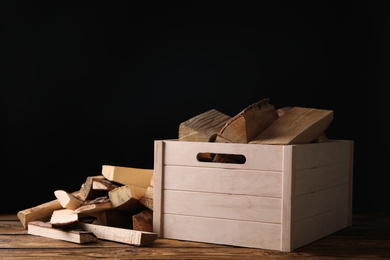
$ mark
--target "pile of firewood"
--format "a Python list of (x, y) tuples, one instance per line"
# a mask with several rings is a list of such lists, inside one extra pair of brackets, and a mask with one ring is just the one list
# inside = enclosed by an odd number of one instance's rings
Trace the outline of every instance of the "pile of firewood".
[(231, 143), (272, 144), (284, 145), (317, 142), (322, 142), (327, 140), (324, 132), (329, 126), (333, 118), (333, 111), (320, 109), (296, 107), (288, 107), (276, 109), (269, 103), (269, 99), (264, 99), (249, 106), (235, 116), (231, 117), (213, 109), (192, 118), (180, 124), (179, 131), (179, 140), (184, 141), (214, 142)]
[(79, 191), (69, 193), (63, 190), (58, 190), (54, 192), (57, 199), (19, 212), (18, 217), (29, 234), (58, 239), (78, 243), (95, 242), (98, 238), (108, 240), (142, 246), (152, 243), (157, 237), (152, 228), (153, 216), (153, 191), (154, 181), (153, 170), (103, 165), (102, 170), (102, 175), (88, 177)]

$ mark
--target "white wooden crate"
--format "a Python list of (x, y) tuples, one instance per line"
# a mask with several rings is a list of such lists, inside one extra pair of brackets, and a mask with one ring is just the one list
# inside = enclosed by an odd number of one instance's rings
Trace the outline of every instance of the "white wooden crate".
[[(154, 218), (153, 222), (154, 230), (160, 237), (175, 239), (286, 251), (290, 251), (351, 225), (352, 191), (353, 141), (332, 141), (324, 143), (293, 145), (230, 144), (224, 143), (187, 142), (172, 140), (164, 141), (155, 141), (155, 155)], [(247, 160), (244, 164), (201, 162), (197, 159), (198, 153), (219, 153), (244, 155)]]

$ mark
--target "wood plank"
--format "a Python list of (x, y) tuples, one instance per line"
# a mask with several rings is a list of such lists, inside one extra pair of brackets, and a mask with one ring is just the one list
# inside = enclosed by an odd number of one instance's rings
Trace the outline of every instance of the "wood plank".
[[(326, 212), (322, 214), (293, 223), (294, 227), (294, 231), (292, 234), (292, 248), (294, 249), (307, 244), (318, 239), (328, 235), (341, 229), (346, 227), (348, 223), (348, 206), (344, 206), (337, 209), (330, 211)], [(307, 231), (310, 230), (310, 232)]]
[(295, 169), (295, 146), (283, 146), (283, 159), (282, 190), (282, 194), (281, 223), (282, 221), (281, 230), (281, 239), (280, 250), (282, 251), (289, 252), (293, 250), (292, 245), (291, 235), (293, 231), (292, 220), (294, 209), (294, 200), (293, 193)]
[(83, 223), (79, 223), (78, 227), (84, 230), (89, 231), (96, 235), (99, 239), (103, 239), (111, 241), (119, 242), (139, 246), (145, 246), (150, 244), (154, 242), (157, 237), (156, 233), (140, 231), (105, 226), (90, 224)]
[(350, 146), (352, 141), (337, 140), (333, 140), (328, 142), (322, 143), (310, 144), (296, 145), (296, 169), (304, 169), (317, 167), (334, 164), (343, 163), (350, 163)]
[(237, 115), (230, 119), (220, 131), (215, 141), (225, 143), (227, 142), (232, 143), (247, 143), (255, 137), (261, 133), (267, 128), (278, 118), (278, 114), (275, 110), (273, 105), (269, 104), (269, 99), (265, 99), (253, 104), (246, 108), (241, 112)]
[[(20, 221), (6, 220), (1, 220), (0, 223), (0, 235), (9, 234), (7, 235), (22, 234), (27, 234), (27, 230), (25, 229), (24, 228)], [(15, 213), (14, 215), (16, 216)]]
[[(276, 146), (253, 144), (217, 143), (191, 142), (184, 142), (169, 140), (171, 141), (164, 141), (164, 165), (190, 166), (214, 168), (233, 169), (242, 169), (266, 171), (282, 171), (282, 146)], [(246, 159), (245, 164), (231, 164), (212, 162), (198, 162), (197, 157), (198, 153), (210, 153), (237, 154), (244, 155)]]
[(97, 241), (97, 237), (93, 233), (79, 230), (66, 230), (54, 228), (48, 223), (37, 221), (33, 221), (28, 224), (28, 234), (46, 237), (80, 244), (88, 243)]
[(294, 221), (298, 221), (321, 214), (339, 208), (348, 204), (348, 193), (349, 185), (347, 184), (338, 186), (332, 187), (328, 189), (318, 191), (294, 197), (294, 210), (293, 217)]
[(231, 220), (199, 217), (167, 214), (164, 214), (163, 233), (164, 237), (169, 238), (173, 238), (182, 240), (201, 241), (210, 243), (225, 244), (258, 248), (280, 249), (280, 242), (281, 226), (278, 224), (268, 224), (256, 222)]
[(211, 193), (195, 192), (168, 190), (164, 190), (163, 194), (164, 198), (164, 206), (163, 213), (176, 214), (217, 218), (241, 220), (262, 222), (275, 223), (281, 223), (281, 200), (278, 198), (268, 198), (252, 196)]
[(143, 188), (147, 188), (150, 184), (150, 180), (153, 174), (153, 170), (127, 167), (116, 166), (106, 165), (102, 165), (102, 173), (104, 177), (110, 181), (118, 182), (124, 185), (131, 185)]
[[(17, 214), (17, 216), (23, 225), (24, 228), (27, 229), (27, 226), (30, 221), (48, 221), (52, 215), (53, 211), (57, 210), (62, 209), (62, 207), (60, 203), (57, 199), (52, 201), (41, 204), (31, 208), (20, 211)], [(71, 194), (77, 197), (80, 194), (79, 191), (75, 192)]]
[(161, 141), (155, 141), (154, 144), (154, 187), (153, 210), (154, 211), (153, 218), (153, 232), (157, 233), (159, 237), (162, 237), (163, 231), (162, 221), (163, 213), (162, 215), (163, 204), (162, 191), (163, 187), (163, 183), (164, 167), (163, 168), (164, 160), (165, 146), (165, 142)]
[(340, 185), (349, 183), (349, 166), (346, 162), (341, 164), (333, 164), (329, 165), (321, 166), (314, 168), (296, 170), (295, 175), (294, 195), (296, 196), (305, 194), (321, 190)]
[(310, 108), (294, 107), (276, 120), (276, 121), (252, 140), (251, 143), (266, 144), (278, 144), (282, 145), (310, 143), (320, 134), (328, 128), (333, 118), (333, 111), (329, 110), (316, 109)]
[(214, 141), (217, 135), (224, 125), (229, 121), (231, 117), (220, 112), (214, 109), (208, 111), (198, 115), (180, 124), (179, 129), (179, 141), (190, 141), (205, 142)]
[(210, 192), (260, 196), (281, 198), (282, 176), (281, 172), (271, 171), (239, 170), (241, 169), (234, 170), (220, 169), (216, 168), (173, 166), (168, 165), (164, 167), (164, 171), (165, 189), (192, 191)]

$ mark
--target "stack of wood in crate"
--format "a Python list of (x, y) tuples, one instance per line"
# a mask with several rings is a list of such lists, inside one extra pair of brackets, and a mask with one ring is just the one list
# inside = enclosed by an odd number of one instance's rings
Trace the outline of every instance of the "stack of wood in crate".
[[(268, 144), (277, 144), (281, 145), (298, 144), (316, 142), (325, 142), (327, 138), (324, 132), (329, 126), (333, 118), (333, 111), (320, 109), (297, 107), (289, 107), (276, 109), (269, 102), (268, 98), (251, 105), (233, 117), (228, 116), (214, 109), (194, 117), (180, 124), (179, 129), (179, 140), (184, 141), (235, 143)], [(216, 156), (213, 161), (228, 160), (229, 159)]]
[(19, 212), (18, 217), (29, 234), (41, 236), (79, 243), (95, 242), (98, 238), (140, 246), (148, 245), (157, 238), (157, 233), (152, 233), (153, 213), (153, 170), (103, 165), (102, 170), (102, 175), (88, 177), (79, 191), (69, 193), (63, 190), (58, 190), (53, 193), (57, 199)]

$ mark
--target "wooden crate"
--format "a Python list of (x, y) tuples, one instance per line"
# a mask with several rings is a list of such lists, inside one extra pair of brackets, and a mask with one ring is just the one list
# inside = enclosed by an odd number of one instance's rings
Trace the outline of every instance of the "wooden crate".
[[(290, 251), (351, 225), (353, 149), (353, 141), (332, 141), (324, 143), (293, 145), (230, 144), (224, 143), (185, 142), (175, 140), (155, 141), (154, 231), (161, 237), (175, 239), (286, 251)], [(245, 155), (246, 160), (244, 164), (219, 163), (198, 161), (197, 157), (198, 153), (216, 153)]]

